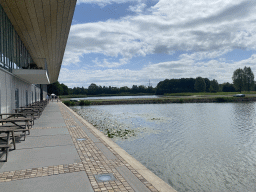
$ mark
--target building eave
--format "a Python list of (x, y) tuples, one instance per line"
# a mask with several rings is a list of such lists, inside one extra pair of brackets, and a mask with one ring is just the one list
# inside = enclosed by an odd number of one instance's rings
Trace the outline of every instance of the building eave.
[(21, 39), (29, 52), (35, 63), (40, 67), (44, 67), (44, 62), (38, 58), (45, 58), (47, 63), (50, 83), (56, 82), (58, 78), (63, 58), (66, 45), (77, 0), (45, 0), (41, 1), (37, 0), (0, 0), (0, 3)]
[(47, 74), (47, 70), (30, 69), (13, 69), (13, 74), (26, 81), (32, 84), (49, 84), (50, 82)]

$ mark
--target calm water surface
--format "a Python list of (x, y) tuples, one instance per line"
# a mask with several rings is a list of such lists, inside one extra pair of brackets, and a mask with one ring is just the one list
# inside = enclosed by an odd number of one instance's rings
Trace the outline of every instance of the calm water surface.
[(114, 141), (153, 172), (173, 187), (178, 191), (256, 191), (256, 107), (256, 103), (234, 103), (218, 104), (208, 103), (206, 104), (166, 104), (132, 105), (121, 105), (78, 107), (80, 113), (85, 115), (88, 120), (95, 124), (101, 124), (107, 126), (119, 126), (136, 130), (136, 136), (126, 139), (115, 138)]

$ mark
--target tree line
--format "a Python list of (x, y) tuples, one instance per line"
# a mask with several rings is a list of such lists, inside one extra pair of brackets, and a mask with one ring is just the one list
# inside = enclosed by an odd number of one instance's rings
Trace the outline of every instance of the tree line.
[(214, 80), (210, 80), (207, 78), (198, 77), (196, 78), (191, 78), (171, 79), (166, 79), (163, 81), (161, 81), (157, 84), (156, 89), (156, 93), (157, 95), (161, 95), (167, 93), (175, 93), (194, 92), (218, 92), (219, 90), (219, 85), (217, 81), (218, 80), (212, 79)]
[(156, 94), (174, 93), (193, 92), (215, 92), (224, 91), (222, 92), (250, 91), (255, 90), (254, 81), (254, 75), (250, 67), (245, 66), (244, 69), (238, 69), (233, 72), (232, 81), (233, 79), (233, 84), (227, 82), (222, 84), (218, 84), (217, 80), (213, 79), (214, 80), (210, 80), (207, 78), (197, 77), (196, 79), (192, 78), (171, 79), (167, 79), (158, 83), (156, 87)]
[(104, 95), (108, 95), (121, 94), (125, 95), (132, 94), (154, 94), (156, 89), (151, 86), (138, 85), (134, 85), (130, 88), (126, 86), (121, 87), (103, 86), (99, 86), (94, 83), (90, 84), (91, 85), (87, 88), (81, 87), (68, 88), (64, 83), (60, 84), (58, 81), (54, 83), (49, 85), (48, 86), (48, 93), (53, 93), (57, 95), (100, 95), (100, 94)]
[(153, 94), (162, 95), (166, 93), (202, 92), (215, 92), (224, 91), (222, 92), (250, 91), (255, 90), (254, 81), (254, 75), (250, 67), (244, 67), (244, 69), (238, 69), (234, 71), (232, 77), (233, 83), (227, 83), (219, 84), (216, 79), (210, 80), (207, 78), (200, 77), (194, 78), (167, 79), (159, 82), (155, 88), (151, 86), (138, 85), (134, 85), (130, 88), (126, 86), (121, 87), (103, 86), (97, 85), (93, 82), (88, 88), (80, 87), (68, 88), (65, 84), (57, 82), (52, 84), (48, 85), (48, 93), (53, 93), (57, 95), (99, 95), (128, 94)]
[(250, 91), (254, 89), (254, 75), (250, 67), (246, 67), (245, 65), (244, 69), (240, 69), (240, 68), (234, 71), (232, 78), (234, 86), (235, 86), (236, 90), (240, 91), (238, 92), (245, 91)]

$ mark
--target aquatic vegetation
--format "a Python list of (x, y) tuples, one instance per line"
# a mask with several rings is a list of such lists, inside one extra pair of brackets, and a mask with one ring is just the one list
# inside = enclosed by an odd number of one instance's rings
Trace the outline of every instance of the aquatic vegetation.
[(72, 108), (74, 111), (102, 132), (108, 137), (111, 138), (115, 138), (128, 139), (128, 138), (136, 136), (136, 129), (132, 129), (132, 128), (128, 126), (124, 126), (124, 124), (120, 123), (115, 120), (113, 120), (111, 115), (103, 112), (104, 111), (100, 111), (93, 109), (88, 108), (86, 109), (79, 109)]
[(160, 120), (160, 118), (153, 118), (150, 120)]
[(91, 104), (91, 101), (87, 100), (81, 100), (79, 103), (80, 106), (87, 106)]
[(110, 138), (119, 137), (121, 138), (128, 139), (128, 137), (135, 136), (135, 134), (134, 130), (122, 129), (106, 129), (106, 136), (108, 136)]
[(64, 104), (68, 106), (74, 106), (75, 104), (75, 102), (74, 101), (66, 100), (68, 101), (63, 101)]

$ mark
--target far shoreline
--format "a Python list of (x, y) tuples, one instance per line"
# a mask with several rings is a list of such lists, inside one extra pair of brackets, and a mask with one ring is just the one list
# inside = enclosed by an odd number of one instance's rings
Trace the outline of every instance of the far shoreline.
[[(241, 102), (251, 102), (256, 101), (256, 96), (254, 95), (249, 95), (245, 97), (222, 96), (209, 96), (203, 95), (205, 96), (177, 96), (173, 97), (173, 96), (157, 98), (139, 99), (141, 98), (135, 99), (112, 99), (92, 100), (88, 100), (86, 104), (81, 104), (80, 101), (70, 101), (70, 104), (65, 104), (69, 106), (94, 105), (115, 105), (136, 104), (157, 104), (178, 103), (220, 103)], [(63, 101), (64, 103), (68, 101)]]

